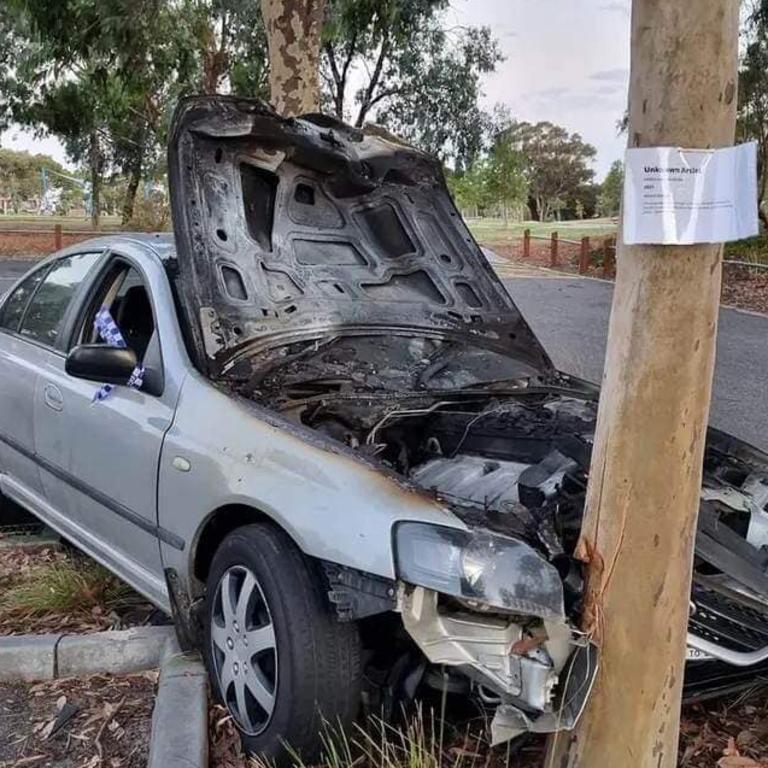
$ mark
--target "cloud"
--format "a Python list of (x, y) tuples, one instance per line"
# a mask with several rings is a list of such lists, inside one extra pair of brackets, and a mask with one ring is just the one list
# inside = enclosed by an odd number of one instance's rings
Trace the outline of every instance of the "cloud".
[(524, 94), (524, 97), (545, 100), (559, 98), (569, 93), (570, 89), (563, 87), (553, 87), (551, 88), (543, 89), (538, 91), (534, 91)]
[(603, 70), (592, 73), (589, 77), (590, 80), (602, 82), (619, 83), (623, 85), (628, 81), (629, 74), (629, 70), (625, 68), (617, 68), (615, 69)]
[(621, 13), (628, 16), (629, 14), (629, 9), (626, 3), (618, 1), (612, 2), (604, 3), (598, 6), (598, 10), (608, 12)]
[(593, 92), (600, 95), (610, 96), (619, 93), (623, 93), (627, 90), (624, 84), (616, 83), (601, 85), (593, 89)]
[(523, 97), (523, 103), (536, 109), (547, 113), (547, 118), (564, 125), (568, 122), (565, 118), (569, 112), (597, 110), (616, 111), (615, 94), (612, 99), (613, 90), (610, 95), (598, 89), (560, 88), (555, 87), (526, 93)]

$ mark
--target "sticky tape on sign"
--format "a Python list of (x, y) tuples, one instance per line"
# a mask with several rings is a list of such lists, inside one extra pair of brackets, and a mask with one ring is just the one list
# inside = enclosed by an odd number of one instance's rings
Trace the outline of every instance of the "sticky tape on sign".
[(757, 146), (755, 141), (741, 145), (720, 149), (685, 149), (666, 147), (628, 149), (626, 153), (623, 206), (623, 239), (626, 244), (668, 244), (721, 243), (755, 236), (758, 232), (757, 187)]

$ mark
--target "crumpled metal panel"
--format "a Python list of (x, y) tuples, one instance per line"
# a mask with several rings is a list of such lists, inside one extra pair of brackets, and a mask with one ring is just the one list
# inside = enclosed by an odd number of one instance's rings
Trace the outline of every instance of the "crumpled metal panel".
[(598, 650), (593, 644), (585, 643), (574, 651), (560, 677), (564, 681), (563, 688), (554, 706), (552, 711), (534, 715), (512, 705), (502, 704), (497, 708), (491, 723), (491, 745), (497, 745), (526, 733), (551, 733), (574, 728), (583, 711), (593, 686), (598, 666)]
[(573, 728), (583, 710), (595, 679), (598, 659), (597, 649), (583, 636), (577, 634), (564, 624), (544, 623), (549, 638), (542, 647), (514, 653), (515, 643), (523, 638), (522, 626), (498, 616), (445, 611), (438, 611), (437, 593), (420, 587), (401, 595), (403, 625), (431, 663), (459, 667), (473, 679), (499, 694), (503, 700), (496, 710), (491, 726), (492, 741), (494, 745), (528, 732), (546, 733)]
[(552, 371), (551, 363), (462, 221), (448, 193), (438, 160), (387, 137), (367, 134), (332, 118), (317, 115), (285, 120), (259, 101), (217, 96), (182, 100), (174, 116), (169, 145), (169, 180), (178, 258), (177, 297), (187, 319), (190, 348), (200, 369), (215, 377), (238, 356), (328, 333), (395, 333), (464, 339), (517, 357), (539, 371)]

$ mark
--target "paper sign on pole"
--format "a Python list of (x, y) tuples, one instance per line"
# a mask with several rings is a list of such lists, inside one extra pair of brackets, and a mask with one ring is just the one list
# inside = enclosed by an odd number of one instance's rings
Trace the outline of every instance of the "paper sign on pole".
[(728, 242), (758, 234), (756, 142), (750, 142), (739, 146), (713, 150), (685, 149), (666, 147), (628, 149), (626, 153), (623, 207), (623, 239), (626, 244), (683, 244)]

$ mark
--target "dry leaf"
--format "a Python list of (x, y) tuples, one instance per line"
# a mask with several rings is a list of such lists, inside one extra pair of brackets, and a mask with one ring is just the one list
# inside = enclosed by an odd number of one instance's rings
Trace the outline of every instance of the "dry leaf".
[(55, 719), (50, 720), (40, 732), (40, 738), (43, 740), (47, 740), (50, 736), (56, 723), (56, 717)]
[(743, 749), (753, 744), (757, 741), (757, 737), (752, 731), (748, 730), (741, 730), (736, 737), (736, 743), (738, 748)]

